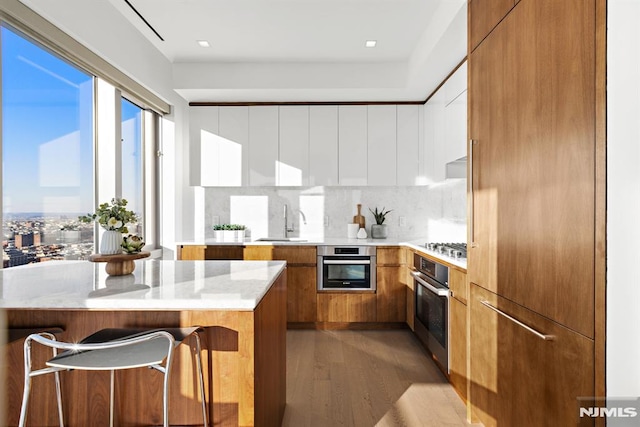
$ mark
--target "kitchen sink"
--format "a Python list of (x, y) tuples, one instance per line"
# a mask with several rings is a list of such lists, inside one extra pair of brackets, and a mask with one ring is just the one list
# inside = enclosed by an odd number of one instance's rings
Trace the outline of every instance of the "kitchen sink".
[(294, 238), (274, 237), (262, 237), (264, 238), (259, 238), (255, 241), (268, 242), (306, 242), (307, 240), (299, 238)]

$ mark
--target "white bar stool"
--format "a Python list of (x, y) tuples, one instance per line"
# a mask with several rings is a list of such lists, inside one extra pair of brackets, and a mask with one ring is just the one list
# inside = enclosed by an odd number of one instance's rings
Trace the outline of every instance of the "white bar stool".
[[(163, 400), (163, 426), (169, 427), (169, 403), (168, 398), (170, 370), (174, 349), (190, 336), (194, 336), (196, 343), (196, 363), (199, 375), (199, 385), (201, 394), (203, 421), (206, 427), (208, 422), (201, 357), (201, 344), (198, 332), (202, 328), (196, 327), (188, 328), (132, 329), (121, 328), (103, 329), (87, 337), (78, 343), (58, 342), (51, 333), (38, 333), (29, 335), (25, 340), (24, 347), (25, 381), (19, 426), (25, 427), (32, 377), (53, 373), (55, 377), (59, 420), (60, 426), (64, 426), (59, 372), (66, 370), (90, 370), (111, 372), (110, 396), (110, 426), (114, 426), (114, 393), (115, 371), (143, 367), (154, 368), (164, 374)], [(32, 370), (31, 355), (32, 342), (52, 348), (54, 357), (46, 362), (46, 368)], [(64, 350), (58, 354), (57, 350)]]

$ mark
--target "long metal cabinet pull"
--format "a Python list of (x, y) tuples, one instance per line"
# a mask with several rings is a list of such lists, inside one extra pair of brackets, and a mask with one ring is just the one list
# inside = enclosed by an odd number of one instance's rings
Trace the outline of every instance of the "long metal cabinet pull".
[(480, 300), (480, 303), (499, 314), (504, 317), (512, 321), (543, 340), (550, 341), (555, 339), (555, 335), (550, 335), (544, 334), (532, 328), (513, 317), (509, 315), (495, 307), (485, 300)]
[(474, 210), (474, 176), (473, 171), (474, 163), (473, 159), (474, 145), (478, 142), (470, 138), (469, 143), (469, 164), (470, 186), (470, 219), (469, 223), (470, 229), (470, 237), (471, 241), (470, 243), (472, 248), (477, 246), (475, 241), (474, 224), (475, 211)]

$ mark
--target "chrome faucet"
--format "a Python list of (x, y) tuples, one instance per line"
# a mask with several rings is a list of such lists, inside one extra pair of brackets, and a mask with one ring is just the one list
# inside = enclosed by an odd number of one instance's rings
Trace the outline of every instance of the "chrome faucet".
[(287, 238), (288, 238), (288, 233), (294, 231), (294, 229), (293, 227), (289, 228), (288, 223), (288, 208), (287, 204), (284, 204), (284, 237)]

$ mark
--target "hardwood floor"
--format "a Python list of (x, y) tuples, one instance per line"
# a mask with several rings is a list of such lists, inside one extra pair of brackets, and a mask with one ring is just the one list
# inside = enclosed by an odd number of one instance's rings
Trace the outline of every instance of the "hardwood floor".
[(467, 426), (465, 405), (435, 365), (410, 330), (378, 330), (356, 331), (314, 330), (287, 330), (287, 404), (283, 423), (284, 427), (319, 426), (353, 426), (357, 427), (376, 426)]

